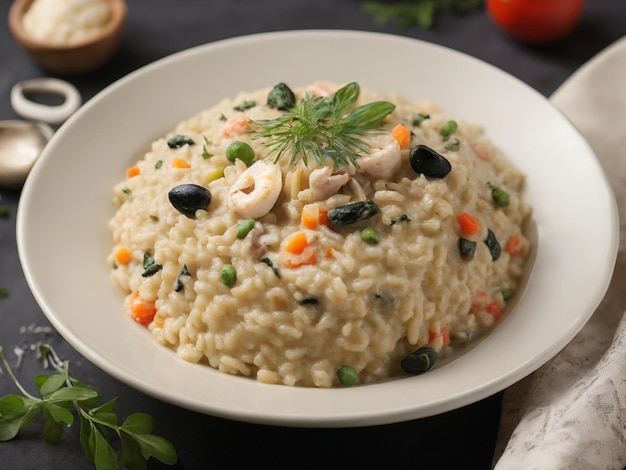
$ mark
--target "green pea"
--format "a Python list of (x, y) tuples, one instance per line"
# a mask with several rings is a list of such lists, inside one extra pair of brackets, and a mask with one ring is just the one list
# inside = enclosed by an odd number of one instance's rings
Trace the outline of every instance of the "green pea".
[(255, 224), (255, 219), (246, 219), (248, 220), (241, 221), (237, 226), (237, 238), (242, 239), (244, 239), (250, 231), (254, 228)]
[(364, 228), (361, 232), (361, 239), (365, 242), (369, 244), (377, 244), (379, 241), (379, 235), (377, 231), (375, 229), (371, 228)]
[(227, 147), (226, 154), (227, 159), (231, 162), (234, 163), (236, 159), (243, 161), (248, 167), (254, 162), (255, 158), (255, 153), (251, 146), (247, 143), (242, 141), (234, 141)]
[(514, 293), (512, 289), (504, 289), (501, 293), (504, 301), (506, 302), (510, 300), (513, 296), (513, 292)]
[(220, 271), (220, 281), (228, 287), (232, 287), (235, 283), (237, 279), (237, 275), (235, 267), (231, 264), (224, 264)]
[(346, 365), (340, 367), (336, 370), (336, 374), (338, 378), (341, 385), (349, 387), (349, 386), (353, 386), (357, 384), (359, 380), (358, 374), (353, 367)]
[(445, 123), (444, 124), (441, 129), (440, 132), (443, 137), (448, 137), (454, 133), (455, 133), (458, 127), (458, 126), (457, 122), (453, 120), (450, 120)]
[(504, 208), (508, 206), (510, 202), (510, 197), (508, 193), (500, 188), (494, 187), (492, 190), (492, 196), (493, 200), (498, 207)]

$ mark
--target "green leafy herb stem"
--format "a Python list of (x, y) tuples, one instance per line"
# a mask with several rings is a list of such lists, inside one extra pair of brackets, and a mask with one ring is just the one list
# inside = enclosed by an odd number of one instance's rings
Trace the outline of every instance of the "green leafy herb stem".
[(385, 101), (378, 101), (355, 107), (360, 91), (358, 83), (352, 82), (339, 89), (334, 95), (327, 97), (317, 97), (307, 94), (282, 115), (274, 119), (252, 121), (254, 125), (250, 132), (254, 134), (253, 138), (264, 138), (275, 163), (284, 156), (289, 155), (291, 166), (301, 160), (307, 166), (310, 156), (321, 165), (325, 165), (328, 159), (333, 160), (335, 169), (351, 165), (358, 167), (357, 158), (369, 152), (369, 147), (362, 138), (377, 132), (375, 130), (395, 108), (395, 104)]
[[(40, 345), (40, 359), (48, 361), (57, 372), (50, 375), (38, 375), (34, 380), (40, 396), (36, 396), (27, 391), (16, 378), (0, 345), (0, 361), (21, 394), (10, 394), (0, 398), (0, 442), (11, 440), (32, 424), (39, 415), (43, 414), (44, 420), (43, 436), (46, 442), (54, 445), (61, 439), (64, 429), (72, 425), (76, 413), (80, 423), (80, 442), (88, 459), (98, 469), (116, 469), (121, 467), (131, 469), (145, 469), (149, 458), (154, 458), (165, 464), (174, 465), (177, 461), (177, 454), (172, 444), (164, 438), (152, 434), (153, 428), (153, 418), (147, 413), (136, 413), (129, 415), (120, 425), (114, 410), (117, 398), (100, 404), (101, 394), (97, 388), (79, 381), (69, 375), (69, 361), (61, 362), (49, 346)], [(111, 434), (116, 434), (121, 442), (121, 462), (109, 441)]]
[(372, 15), (377, 23), (384, 24), (391, 22), (400, 28), (406, 28), (416, 24), (422, 28), (427, 29), (431, 27), (438, 11), (450, 11), (457, 14), (464, 14), (477, 9), (484, 3), (484, 0), (401, 0), (391, 1), (369, 0), (362, 3), (362, 7), (364, 11)]

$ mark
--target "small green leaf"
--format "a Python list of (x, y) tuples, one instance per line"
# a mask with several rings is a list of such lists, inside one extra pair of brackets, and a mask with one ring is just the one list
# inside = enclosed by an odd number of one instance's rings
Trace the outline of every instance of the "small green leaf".
[[(44, 397), (51, 394), (56, 391), (63, 387), (66, 383), (66, 377), (61, 374), (56, 374), (49, 376), (44, 380), (38, 386), (40, 392)], [(37, 378), (44, 378), (47, 376), (40, 376)]]
[(85, 454), (89, 461), (93, 464), (95, 459), (95, 439), (93, 435), (92, 423), (84, 416), (82, 412), (79, 412), (80, 428), (80, 442)]
[(376, 102), (368, 103), (355, 109), (345, 118), (344, 123), (353, 125), (357, 123), (359, 127), (371, 129), (382, 123), (387, 115), (394, 111), (395, 105), (392, 103), (384, 101), (380, 101)]
[(93, 428), (92, 434), (95, 438), (95, 445), (94, 462), (97, 470), (118, 470), (117, 458), (115, 452), (109, 443), (100, 431), (96, 428)]
[(168, 465), (174, 465), (177, 461), (177, 454), (172, 444), (164, 438), (150, 434), (145, 435), (141, 434), (139, 435), (132, 435), (139, 445), (142, 453), (146, 459), (152, 457)]
[(27, 409), (26, 413), (23, 417), (22, 423), (20, 429), (20, 430), (24, 430), (28, 428), (36, 418), (39, 414), (41, 407), (41, 402), (37, 402), (32, 404), (27, 404)]
[(360, 87), (358, 83), (352, 82), (339, 89), (332, 97), (332, 104), (334, 111), (334, 115), (335, 119), (343, 117), (346, 113), (352, 109), (356, 103), (360, 93)]
[(27, 409), (23, 397), (15, 394), (10, 394), (5, 396), (0, 399), (0, 417), (6, 420), (10, 420), (18, 416), (22, 416), (26, 413)]
[(53, 403), (48, 403), (44, 405), (44, 410), (48, 412), (56, 421), (69, 427), (73, 422), (74, 418), (72, 412), (68, 409), (57, 404)]
[(127, 417), (122, 425), (123, 430), (133, 434), (150, 434), (153, 430), (154, 425), (152, 416), (146, 413), (134, 413)]
[(140, 446), (134, 438), (129, 434), (121, 432), (120, 437), (122, 449), (121, 457), (121, 461), (123, 468), (137, 470), (143, 470), (147, 468), (147, 461), (142, 454)]
[(20, 417), (16, 417), (10, 420), (5, 420), (4, 418), (0, 418), (0, 442), (8, 441), (14, 438), (19, 433), (24, 417), (22, 416)]
[(58, 390), (45, 397), (44, 401), (48, 403), (54, 402), (67, 401), (78, 401), (78, 402), (96, 397), (98, 396), (98, 392), (90, 388), (74, 387), (69, 388), (65, 387)]
[(44, 406), (44, 412), (45, 422), (43, 436), (46, 442), (50, 444), (55, 444), (59, 441), (62, 436), (63, 432), (63, 427), (54, 417), (50, 412), (47, 406)]

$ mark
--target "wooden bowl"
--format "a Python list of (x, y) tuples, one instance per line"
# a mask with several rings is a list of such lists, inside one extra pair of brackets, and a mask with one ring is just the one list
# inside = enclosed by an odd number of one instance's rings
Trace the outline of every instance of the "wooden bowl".
[(124, 31), (126, 16), (126, 4), (124, 0), (105, 0), (110, 4), (111, 14), (110, 19), (98, 35), (84, 41), (67, 45), (63, 44), (53, 44), (34, 39), (24, 30), (22, 18), (35, 0), (15, 0), (9, 11), (9, 27), (15, 39), (29, 54), (36, 62), (49, 72), (60, 75), (76, 75), (92, 71), (103, 65), (110, 59), (117, 49)]

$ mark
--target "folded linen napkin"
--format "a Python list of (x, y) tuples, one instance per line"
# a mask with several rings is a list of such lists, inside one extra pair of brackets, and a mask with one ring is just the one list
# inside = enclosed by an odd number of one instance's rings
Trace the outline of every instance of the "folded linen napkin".
[(534, 373), (504, 391), (500, 430), (494, 458), (494, 470), (554, 470), (624, 469), (626, 465), (626, 312), (626, 173), (626, 54), (626, 36), (613, 44), (592, 59), (567, 80), (551, 97), (551, 102), (566, 115), (587, 140), (595, 152), (615, 192), (620, 218), (620, 242), (616, 266), (612, 280), (604, 299), (580, 333), (556, 356)]

